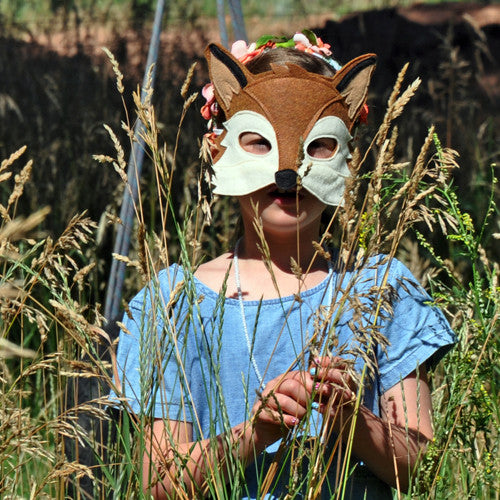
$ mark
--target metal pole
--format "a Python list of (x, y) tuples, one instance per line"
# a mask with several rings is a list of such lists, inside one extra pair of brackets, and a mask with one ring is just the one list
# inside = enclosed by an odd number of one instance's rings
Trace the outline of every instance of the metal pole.
[[(230, 14), (235, 40), (245, 40), (248, 44), (248, 40), (245, 27), (242, 9), (240, 0), (228, 0)], [(217, 12), (221, 43), (227, 48), (229, 48), (229, 41), (228, 32), (225, 20), (225, 0), (216, 0)]]
[(240, 0), (228, 0), (235, 40), (245, 40), (248, 44), (248, 40), (245, 27), (242, 9)]
[(217, 15), (219, 27), (221, 42), (224, 47), (229, 48), (229, 44), (227, 28), (225, 20), (225, 0), (216, 0), (217, 11)]
[[(134, 134), (138, 141), (133, 143), (131, 154), (129, 158), (127, 173), (129, 185), (125, 189), (120, 214), (121, 224), (118, 229), (114, 247), (114, 253), (122, 255), (128, 255), (134, 218), (134, 206), (138, 198), (138, 184), (141, 174), (144, 156), (144, 141), (140, 138), (145, 128), (144, 124), (138, 119), (134, 129)], [(107, 321), (117, 320), (119, 313), (126, 265), (113, 258), (105, 301), (104, 315)], [(147, 84), (149, 71), (152, 65), (150, 85), (153, 89), (156, 73), (156, 65), (159, 50), (161, 30), (165, 1), (158, 0), (156, 7), (154, 22), (149, 48), (140, 101), (144, 102), (146, 94), (144, 90)]]

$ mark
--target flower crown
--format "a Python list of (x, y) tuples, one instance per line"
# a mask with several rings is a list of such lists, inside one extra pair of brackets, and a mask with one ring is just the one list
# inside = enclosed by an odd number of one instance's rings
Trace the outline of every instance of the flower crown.
[[(325, 43), (310, 30), (305, 29), (301, 32), (297, 32), (292, 38), (265, 35), (261, 37), (255, 42), (249, 45), (243, 40), (239, 40), (233, 43), (231, 49), (231, 53), (241, 62), (245, 64), (264, 52), (276, 48), (292, 48), (313, 55), (322, 59), (326, 62), (337, 72), (342, 66), (333, 58), (330, 44)], [(201, 110), (201, 114), (204, 119), (208, 121), (208, 129), (214, 131), (215, 126), (213, 118), (217, 116), (219, 111), (214, 92), (213, 83), (208, 83), (203, 88), (201, 92), (206, 101)], [(365, 103), (360, 114), (360, 121), (366, 124), (368, 112), (368, 107)]]

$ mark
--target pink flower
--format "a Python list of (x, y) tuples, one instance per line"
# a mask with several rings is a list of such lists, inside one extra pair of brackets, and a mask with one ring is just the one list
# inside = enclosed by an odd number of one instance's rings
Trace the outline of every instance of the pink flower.
[(268, 45), (268, 44), (265, 45), (256, 49), (256, 45), (257, 44), (253, 43), (247, 46), (246, 42), (243, 40), (239, 40), (234, 42), (231, 48), (231, 52), (238, 60), (244, 64), (247, 63), (258, 55), (261, 54)]
[(255, 50), (255, 44), (251, 44), (249, 47), (244, 40), (238, 40), (232, 44), (231, 51), (231, 52), (235, 57), (241, 61), (241, 59), (245, 58), (248, 53), (254, 50)]
[(293, 37), (294, 42), (295, 42), (296, 49), (305, 51), (306, 49), (311, 47), (312, 45), (308, 38), (302, 33), (296, 33)]
[(201, 111), (202, 117), (206, 120), (210, 120), (213, 116), (217, 116), (218, 112), (217, 104), (215, 99), (214, 88), (212, 83), (208, 83), (203, 87), (202, 92), (202, 96), (206, 99), (206, 103), (202, 106)]
[(321, 38), (316, 37), (316, 44), (312, 44), (306, 35), (302, 33), (296, 33), (293, 38), (295, 45), (295, 49), (303, 51), (307, 53), (315, 53), (323, 55), (328, 57), (332, 55), (332, 52), (328, 49), (330, 49), (330, 45), (322, 42)]
[(332, 53), (330, 49), (331, 48), (330, 44), (326, 44), (322, 42), (321, 38), (317, 37), (317, 46), (313, 47), (313, 49), (317, 49), (315, 51), (324, 55), (325, 56), (329, 57), (333, 54)]
[(208, 83), (203, 87), (202, 91), (202, 95), (206, 100), (208, 102), (213, 100), (215, 96), (214, 95), (214, 88), (212, 83)]
[(265, 45), (261, 47), (253, 50), (245, 55), (240, 59), (239, 60), (244, 64), (246, 64), (264, 51)]

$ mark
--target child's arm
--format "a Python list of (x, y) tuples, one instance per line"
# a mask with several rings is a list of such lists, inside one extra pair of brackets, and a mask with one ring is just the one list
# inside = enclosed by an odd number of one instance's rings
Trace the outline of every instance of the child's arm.
[(428, 441), (433, 439), (431, 398), (425, 369), (421, 368), (417, 377), (416, 372), (410, 373), (401, 383), (394, 386), (383, 394), (380, 400), (382, 418), (378, 418), (371, 412), (362, 407), (359, 414), (356, 429), (353, 451), (360, 458), (365, 461), (374, 473), (393, 487), (398, 487), (402, 492), (407, 491), (410, 483), (410, 478), (419, 459), (425, 451)]
[[(408, 489), (411, 475), (428, 442), (433, 436), (431, 415), (432, 411), (431, 398), (425, 369), (421, 367), (418, 372), (415, 371), (384, 393), (380, 398), (381, 417), (378, 417), (365, 407), (361, 406), (357, 416), (352, 448), (354, 455), (365, 463), (375, 475), (390, 485), (404, 491)], [(332, 389), (332, 394), (341, 404), (334, 404), (330, 411), (333, 419), (335, 431), (341, 435), (345, 442), (348, 438), (355, 403), (351, 400), (352, 391), (340, 389), (345, 385), (346, 372), (341, 369), (319, 369), (317, 378), (327, 382), (333, 382), (338, 389)], [(342, 430), (341, 421), (345, 424)], [(341, 407), (342, 418), (339, 411)]]
[(147, 429), (146, 448), (143, 458), (143, 488), (145, 492), (150, 493), (155, 500), (160, 500), (172, 498), (198, 498), (200, 490), (205, 491), (205, 477), (210, 476), (210, 470), (224, 468), (224, 457), (227, 451), (228, 437), (234, 445), (233, 449), (244, 459), (247, 453), (249, 460), (253, 452), (251, 434), (251, 426), (246, 422), (232, 428), (229, 436), (218, 436), (216, 440), (211, 441), (207, 439), (193, 442), (192, 424), (178, 421), (167, 421), (160, 419), (154, 421), (152, 429)]
[(252, 409), (251, 421), (244, 422), (232, 428), (227, 435), (221, 435), (211, 440), (193, 441), (192, 423), (155, 419), (152, 429), (146, 430), (146, 451), (143, 458), (143, 485), (145, 491), (150, 491), (154, 499), (178, 498), (187, 497), (182, 491), (188, 491), (187, 498), (195, 498), (200, 490), (206, 490), (206, 478), (210, 476), (210, 471), (217, 469), (226, 475), (225, 458), (229, 452), (227, 444), (230, 440), (232, 452), (245, 464), (251, 463), (267, 446), (285, 436), (290, 428), (299, 423), (300, 419), (306, 415), (314, 382), (313, 378), (307, 371), (293, 371), (280, 376), (269, 382)]

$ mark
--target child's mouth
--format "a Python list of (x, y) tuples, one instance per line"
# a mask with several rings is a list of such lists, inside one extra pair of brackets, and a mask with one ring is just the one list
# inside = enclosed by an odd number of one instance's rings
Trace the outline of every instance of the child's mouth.
[(296, 201), (299, 201), (303, 198), (303, 194), (297, 193), (297, 189), (285, 190), (275, 187), (268, 192), (268, 195), (279, 204), (295, 204)]

